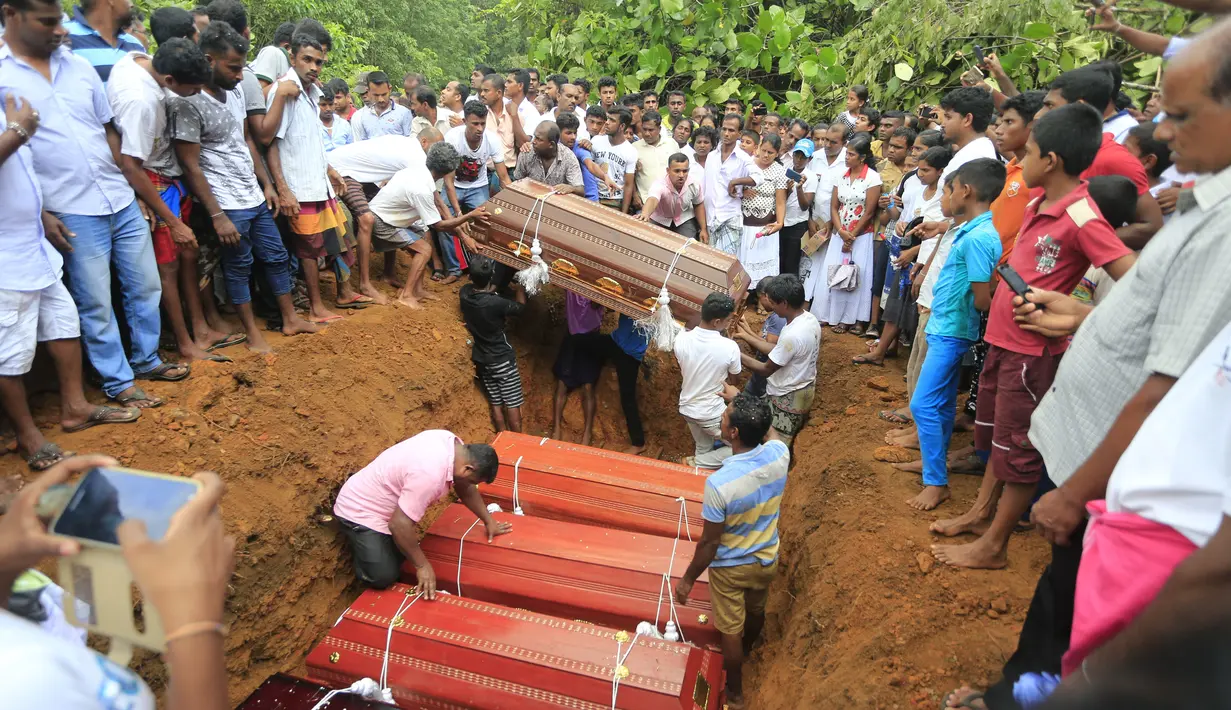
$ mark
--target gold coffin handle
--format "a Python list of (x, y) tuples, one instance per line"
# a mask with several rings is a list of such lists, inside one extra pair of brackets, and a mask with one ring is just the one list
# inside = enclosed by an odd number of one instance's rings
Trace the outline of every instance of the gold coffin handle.
[(580, 273), (577, 267), (571, 262), (562, 258), (558, 258), (551, 263), (551, 268), (567, 275), (575, 278), (579, 277)]
[(618, 282), (611, 278), (603, 276), (595, 281), (596, 285), (601, 289), (619, 296), (624, 296), (624, 289)]
[(524, 242), (520, 243), (517, 241), (511, 241), (508, 245), (508, 250), (519, 257), (526, 258), (531, 258), (531, 249), (529, 245)]

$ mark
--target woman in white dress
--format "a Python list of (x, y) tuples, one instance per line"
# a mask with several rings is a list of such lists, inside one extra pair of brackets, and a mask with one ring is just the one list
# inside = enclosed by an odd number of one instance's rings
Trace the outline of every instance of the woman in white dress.
[(732, 180), (732, 186), (744, 184), (741, 203), (743, 226), (738, 257), (749, 277), (751, 288), (755, 288), (760, 280), (779, 275), (779, 238), (775, 236), (783, 226), (785, 215), (787, 177), (784, 168), (776, 159), (782, 142), (777, 134), (771, 133), (763, 136), (754, 156), (754, 163), (749, 168), (749, 177)]
[[(846, 171), (836, 182), (831, 203), (832, 230), (824, 263), (816, 282), (811, 311), (823, 324), (833, 325), (833, 332), (840, 334), (849, 331), (861, 336), (871, 315), (873, 255), (873, 228), (883, 181), (872, 166), (876, 161), (871, 149), (871, 135), (859, 132), (847, 145)], [(854, 290), (840, 290), (829, 287), (830, 269), (850, 262), (857, 267), (858, 281)]]

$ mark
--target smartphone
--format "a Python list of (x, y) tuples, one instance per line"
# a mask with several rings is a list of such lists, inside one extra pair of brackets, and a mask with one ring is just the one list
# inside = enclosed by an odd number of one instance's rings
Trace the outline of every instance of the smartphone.
[(804, 178), (801, 174), (793, 170), (788, 168), (785, 172), (787, 177), (792, 180), (798, 183), (803, 182)]
[(156, 542), (164, 537), (175, 513), (200, 490), (201, 484), (193, 479), (122, 468), (98, 467), (90, 470), (81, 478), (68, 501), (52, 522), (50, 529), (53, 534), (76, 538), (86, 545), (118, 547), (117, 528), (124, 520), (137, 519), (145, 523), (149, 537)]
[[(996, 271), (1007, 286), (1012, 289), (1014, 293), (1024, 299), (1026, 295), (1031, 289), (1022, 277), (1008, 264), (1005, 264), (996, 266)], [(1035, 304), (1036, 308), (1042, 309), (1041, 304)]]
[(984, 52), (981, 46), (976, 43), (973, 47), (975, 55), (977, 61), (977, 65), (982, 66), (985, 61), (985, 57)]

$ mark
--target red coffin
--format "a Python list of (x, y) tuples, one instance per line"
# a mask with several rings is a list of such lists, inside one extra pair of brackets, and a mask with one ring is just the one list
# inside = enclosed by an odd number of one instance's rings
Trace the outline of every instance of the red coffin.
[(685, 499), (687, 521), (693, 539), (699, 539), (704, 523), (701, 514), (705, 479), (709, 472), (654, 459), (503, 431), (491, 442), (499, 457), (500, 466), (496, 481), (483, 487), (484, 499), (498, 503), (506, 510), (513, 510), (512, 496), (516, 470), (520, 504), (526, 515), (583, 523), (674, 538), (677, 533), (681, 496)]
[[(457, 594), (459, 544), (462, 539), (461, 592), (467, 597), (632, 631), (643, 621), (659, 621), (660, 632), (670, 615), (673, 588), (692, 560), (696, 544), (680, 539), (671, 565), (673, 539), (534, 517), (499, 513), (494, 518), (512, 523), (514, 532), (487, 541), (485, 529), (479, 524), (467, 533), (477, 518), (462, 504), (454, 504), (437, 519), (419, 544), (435, 570), (439, 587)], [(687, 606), (675, 605), (684, 639), (701, 645), (719, 645), (721, 636), (714, 626), (706, 572), (694, 587)], [(404, 580), (415, 582), (414, 566), (408, 563), (403, 568)], [(672, 577), (660, 601), (663, 577), (670, 564)]]
[[(314, 710), (318, 703), (326, 697), (331, 689), (316, 683), (282, 673), (278, 673), (271, 676), (235, 709), (238, 710)], [(353, 694), (339, 694), (332, 697), (326, 707), (330, 710), (395, 710), (395, 706), (367, 700)]]
[[(491, 710), (544, 710), (551, 707), (578, 710), (607, 710), (612, 707), (612, 683), (619, 632), (609, 629), (449, 595), (440, 595), (434, 603), (421, 599), (397, 614), (402, 605), (413, 600), (410, 587), (396, 584), (387, 591), (365, 591), (306, 659), (311, 679), (343, 687), (362, 677), (379, 679), (390, 623), (394, 626), (389, 645), (388, 683), (399, 706), (405, 710), (432, 708)], [(721, 707), (723, 680), (721, 657), (716, 653), (684, 644), (640, 638), (623, 663), (616, 707), (627, 710), (716, 710)]]

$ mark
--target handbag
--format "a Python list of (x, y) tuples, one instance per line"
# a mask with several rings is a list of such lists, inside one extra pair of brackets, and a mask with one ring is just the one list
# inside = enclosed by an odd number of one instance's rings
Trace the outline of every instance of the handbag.
[(853, 291), (858, 288), (859, 278), (859, 268), (851, 262), (849, 257), (844, 257), (842, 264), (830, 265), (828, 269), (828, 284), (831, 289), (842, 291)]

